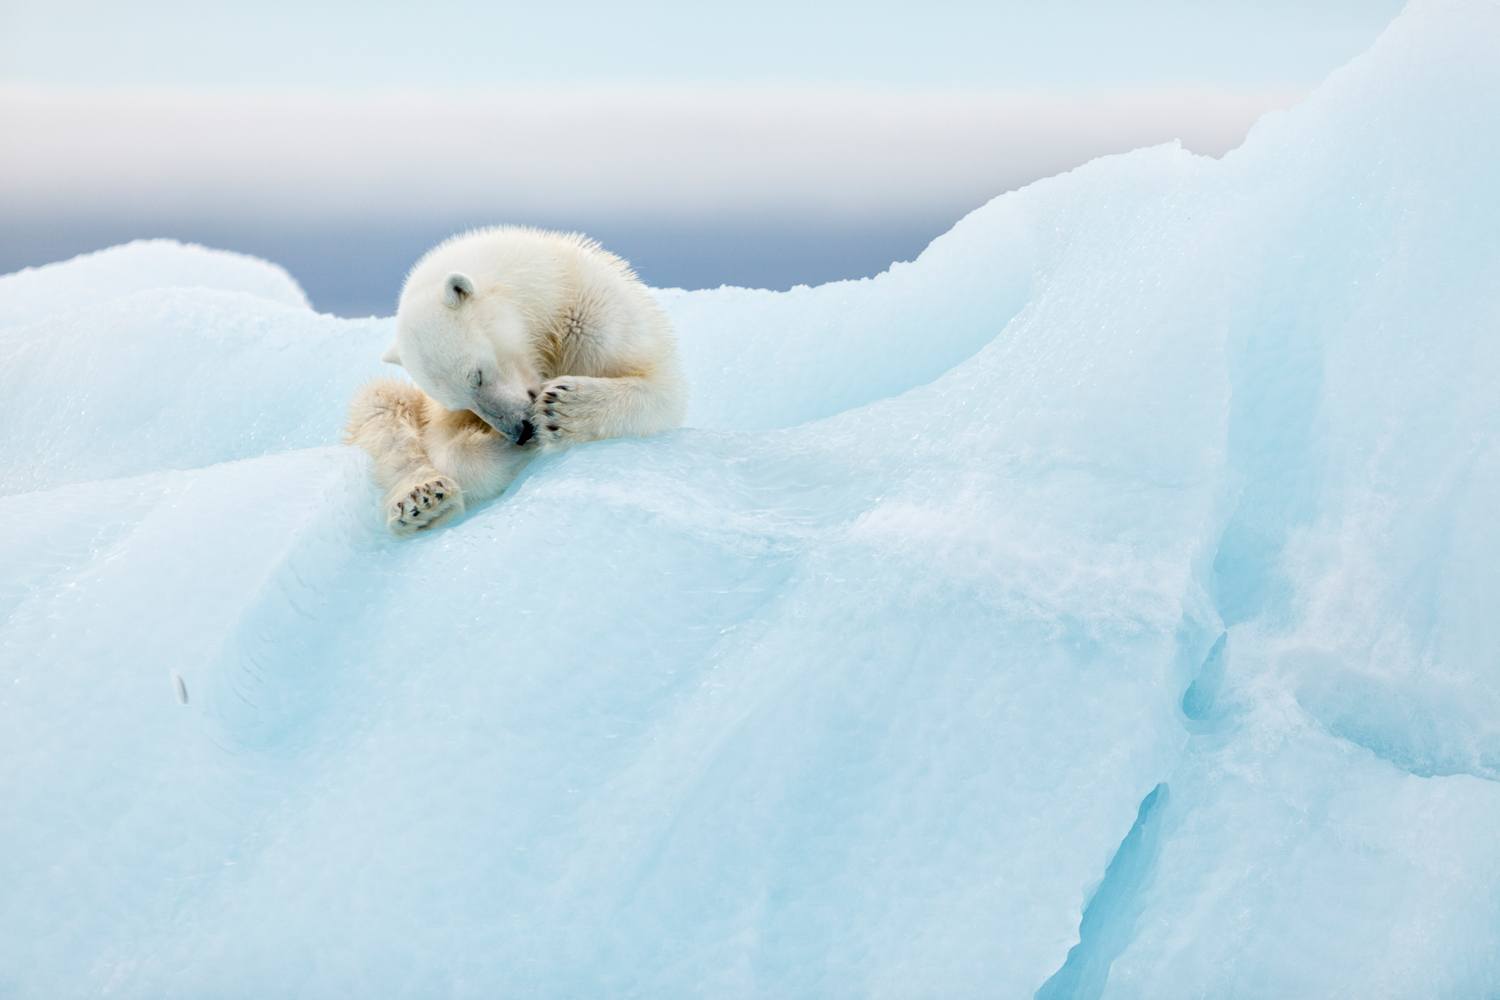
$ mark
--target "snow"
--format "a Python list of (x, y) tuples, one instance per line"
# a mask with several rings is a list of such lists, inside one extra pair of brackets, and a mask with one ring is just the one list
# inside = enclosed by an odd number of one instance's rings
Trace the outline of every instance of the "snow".
[(1102, 160), (994, 200), (910, 262), (868, 281), (769, 291), (660, 292), (679, 329), (695, 392), (688, 428), (650, 440), (598, 443), (538, 462), (508, 495), (451, 528), (402, 543), (386, 537), (363, 457), (336, 443), (343, 407), (391, 337), (391, 321), (322, 317), (273, 266), (198, 248), (143, 243), (0, 279), (0, 395), (9, 403), (0, 485), (11, 515), (0, 528), (0, 996), (230, 996), (1491, 996), (1500, 988), (1500, 620), (1493, 612), (1500, 556), (1500, 380), (1499, 7), (1488, 0), (1419, 0), (1361, 57), (1220, 161), (1165, 147)]

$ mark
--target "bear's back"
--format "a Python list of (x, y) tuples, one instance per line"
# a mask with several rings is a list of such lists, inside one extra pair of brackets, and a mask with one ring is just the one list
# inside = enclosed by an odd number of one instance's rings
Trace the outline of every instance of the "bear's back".
[(403, 287), (402, 300), (413, 294), (441, 289), (450, 273), (468, 274), (477, 288), (502, 287), (513, 297), (532, 300), (524, 304), (545, 310), (560, 306), (559, 297), (618, 295), (635, 300), (644, 290), (627, 262), (602, 248), (598, 242), (580, 233), (562, 233), (521, 226), (499, 226), (470, 231), (450, 238), (426, 253), (411, 270)]

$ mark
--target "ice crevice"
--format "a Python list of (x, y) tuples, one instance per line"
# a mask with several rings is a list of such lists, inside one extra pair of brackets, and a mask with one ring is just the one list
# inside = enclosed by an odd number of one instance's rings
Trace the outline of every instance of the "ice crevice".
[(1110, 861), (1103, 878), (1084, 907), (1078, 942), (1069, 952), (1064, 963), (1035, 994), (1036, 1000), (1096, 1000), (1103, 994), (1111, 962), (1124, 949), (1140, 913), (1138, 893), (1150, 873), (1156, 850), (1160, 824), (1160, 810), (1169, 798), (1169, 786), (1163, 783), (1155, 786), (1141, 802), (1134, 822)]

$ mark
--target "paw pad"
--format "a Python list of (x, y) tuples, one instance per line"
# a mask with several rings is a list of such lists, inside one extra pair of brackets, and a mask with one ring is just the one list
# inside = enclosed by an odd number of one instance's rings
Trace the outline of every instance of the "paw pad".
[(390, 530), (398, 534), (404, 534), (428, 528), (450, 515), (461, 512), (463, 508), (461, 495), (455, 486), (443, 476), (417, 485), (388, 508), (387, 523)]

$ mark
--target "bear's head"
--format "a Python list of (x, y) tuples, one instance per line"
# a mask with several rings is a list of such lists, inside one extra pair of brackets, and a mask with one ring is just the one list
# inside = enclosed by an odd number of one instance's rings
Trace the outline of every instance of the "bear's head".
[(535, 431), (528, 417), (540, 382), (532, 341), (520, 310), (498, 289), (477, 290), (469, 276), (457, 272), (449, 274), (436, 288), (426, 283), (405, 287), (397, 309), (397, 339), (382, 360), (405, 367), (418, 387), (448, 410), (470, 410), (518, 446), (526, 443)]

